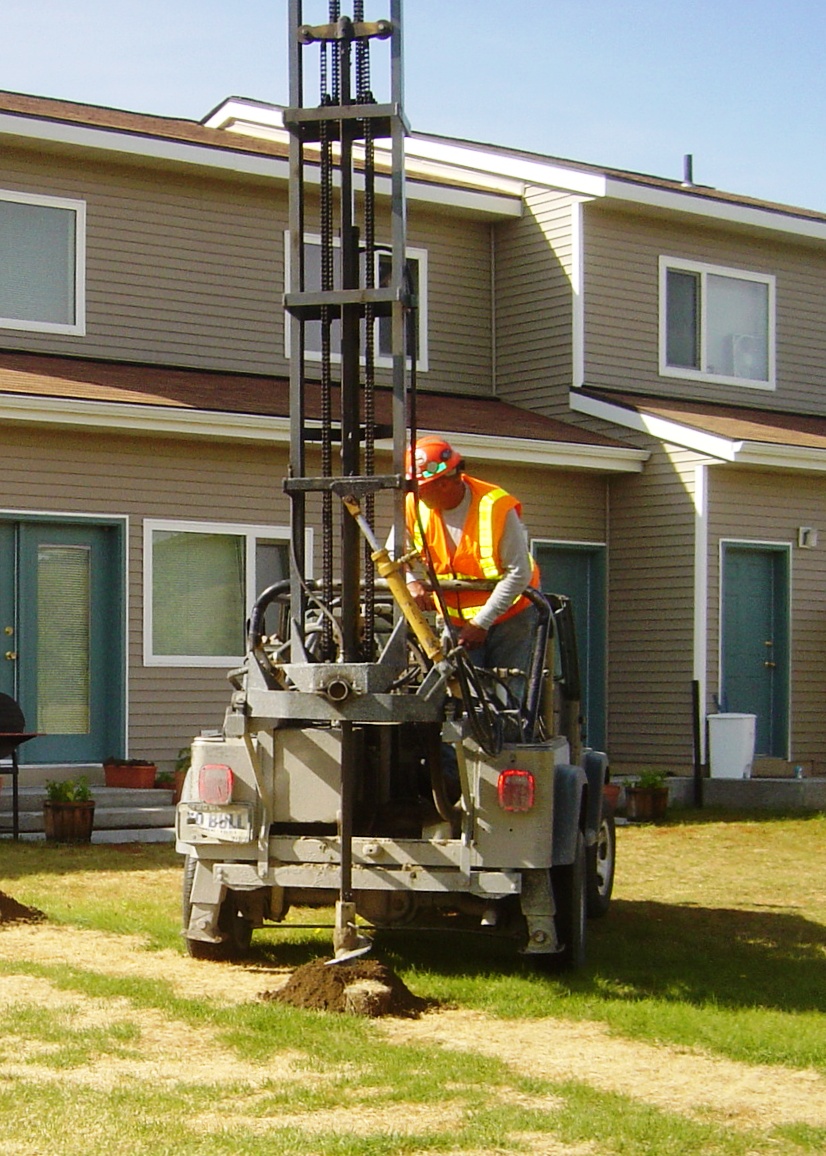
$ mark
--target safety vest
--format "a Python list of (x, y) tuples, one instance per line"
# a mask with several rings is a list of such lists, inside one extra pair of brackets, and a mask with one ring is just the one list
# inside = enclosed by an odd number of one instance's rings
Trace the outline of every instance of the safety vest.
[[(463, 480), (471, 491), (471, 499), (460, 539), (451, 558), (452, 540), (439, 511), (431, 510), (420, 501), (419, 509), (424, 535), (423, 539), (412, 492), (406, 495), (406, 520), (408, 533), (416, 550), (424, 556), (425, 540), (436, 576), (455, 579), (485, 579), (498, 581), (506, 574), (499, 555), (499, 545), (508, 513), (512, 510), (521, 515), (521, 504), (503, 489), (464, 474)], [(461, 622), (472, 618), (488, 599), (490, 591), (444, 591), (444, 599), (452, 617)], [(506, 612), (494, 621), (501, 622), (529, 606), (529, 599), (521, 594)], [(533, 570), (530, 585), (539, 589), (539, 569), (531, 557)]]

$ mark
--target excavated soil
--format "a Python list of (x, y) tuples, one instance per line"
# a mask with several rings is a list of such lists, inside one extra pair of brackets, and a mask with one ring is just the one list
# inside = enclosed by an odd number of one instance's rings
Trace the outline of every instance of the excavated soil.
[(47, 918), (44, 913), (37, 909), (22, 904), (4, 892), (0, 890), (0, 924), (7, 923), (34, 923), (43, 921)]
[(361, 960), (351, 963), (326, 963), (320, 960), (315, 960), (296, 969), (284, 986), (274, 991), (263, 992), (261, 999), (279, 1001), (298, 1008), (336, 1012), (345, 1012), (346, 989), (354, 984), (365, 981), (382, 985), (390, 990), (389, 1002), (383, 1014), (405, 1018), (416, 1018), (434, 1004), (429, 1001), (414, 995), (392, 970), (377, 960)]

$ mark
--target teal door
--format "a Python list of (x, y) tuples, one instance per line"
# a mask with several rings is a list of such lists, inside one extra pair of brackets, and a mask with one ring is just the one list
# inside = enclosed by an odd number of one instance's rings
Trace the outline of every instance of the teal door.
[(587, 743), (597, 749), (604, 749), (606, 740), (605, 680), (606, 638), (605, 548), (597, 545), (534, 543), (532, 551), (541, 571), (541, 582), (543, 591), (565, 595), (572, 600), (577, 636), (583, 694), (583, 712), (587, 721)]
[(785, 547), (756, 546), (727, 543), (723, 546), (722, 583), (720, 706), (726, 711), (756, 714), (756, 753), (780, 757), (788, 755), (789, 637), (789, 553)]
[(29, 727), (42, 735), (26, 744), (22, 755), (26, 763), (78, 763), (102, 760), (107, 754), (122, 752), (124, 731), (124, 634), (122, 536), (121, 526), (28, 520), (0, 523), (0, 609), (4, 642), (0, 688), (18, 699)]

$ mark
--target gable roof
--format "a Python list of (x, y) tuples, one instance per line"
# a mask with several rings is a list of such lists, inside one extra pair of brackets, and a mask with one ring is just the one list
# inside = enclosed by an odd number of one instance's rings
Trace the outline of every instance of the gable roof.
[[(175, 368), (155, 365), (109, 362), (18, 352), (0, 352), (0, 419), (31, 424), (67, 425), (84, 429), (108, 429), (128, 433), (173, 437), (201, 437), (287, 443), (289, 435), (289, 382), (283, 378)], [(494, 399), (421, 392), (416, 396), (419, 430), (447, 433), (469, 454), (550, 466), (624, 471), (640, 469), (648, 454), (621, 442)], [(392, 394), (387, 388), (376, 390), (377, 422), (390, 426)], [(317, 422), (322, 414), (319, 383), (307, 382), (307, 417)], [(337, 412), (337, 397), (333, 398), (333, 412)]]
[(619, 393), (589, 389), (571, 391), (572, 409), (609, 421), (618, 426), (646, 433), (660, 440), (694, 450), (720, 460), (762, 467), (779, 467), (798, 470), (826, 471), (826, 417), (776, 412), (753, 408)]

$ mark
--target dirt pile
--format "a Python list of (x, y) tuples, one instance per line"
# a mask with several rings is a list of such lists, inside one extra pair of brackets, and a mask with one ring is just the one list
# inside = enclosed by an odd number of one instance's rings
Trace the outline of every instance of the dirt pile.
[(45, 914), (37, 909), (20, 903), (12, 897), (0, 890), (0, 924), (25, 922), (32, 923), (41, 922), (46, 919)]
[(316, 960), (298, 968), (283, 987), (275, 991), (262, 993), (261, 999), (283, 1002), (298, 1008), (336, 1012), (353, 1010), (347, 993), (360, 985), (374, 985), (389, 989), (389, 995), (383, 1003), (381, 1014), (415, 1019), (433, 1003), (413, 994), (399, 977), (387, 966), (376, 960), (361, 960), (351, 963), (338, 963), (328, 964), (321, 960)]

